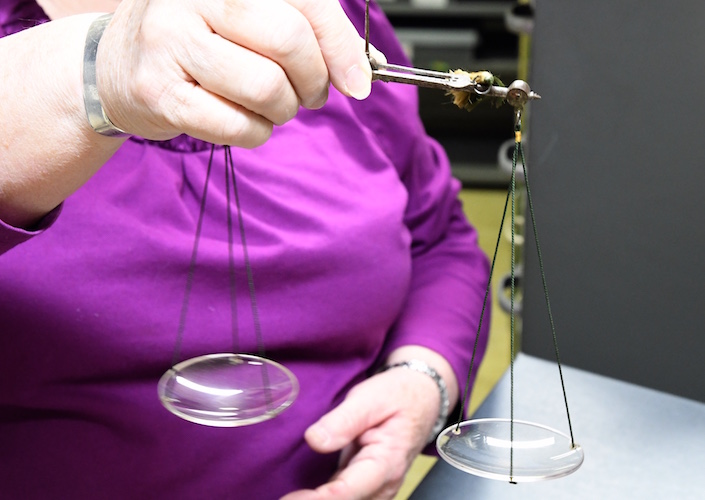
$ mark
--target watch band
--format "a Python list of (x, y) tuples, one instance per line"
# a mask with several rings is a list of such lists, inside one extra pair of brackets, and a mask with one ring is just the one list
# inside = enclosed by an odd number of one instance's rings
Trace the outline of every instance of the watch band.
[(90, 26), (86, 38), (83, 62), (83, 95), (85, 108), (88, 120), (92, 128), (101, 135), (116, 137), (122, 137), (130, 135), (113, 124), (105, 112), (100, 101), (97, 87), (96, 60), (98, 46), (103, 34), (113, 15), (105, 14), (95, 19)]
[(438, 434), (443, 430), (446, 425), (450, 404), (446, 385), (443, 379), (434, 368), (431, 367), (426, 363), (420, 360), (413, 359), (407, 361), (396, 363), (385, 367), (380, 371), (385, 371), (392, 368), (404, 368), (426, 374), (433, 379), (439, 389), (441, 401), (439, 411), (439, 415), (434, 425), (428, 440), (429, 443), (435, 440)]

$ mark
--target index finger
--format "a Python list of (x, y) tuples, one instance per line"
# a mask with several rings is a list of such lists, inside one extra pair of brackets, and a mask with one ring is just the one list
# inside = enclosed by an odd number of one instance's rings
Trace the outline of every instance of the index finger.
[(327, 66), (332, 84), (341, 92), (357, 99), (364, 99), (370, 94), (372, 75), (371, 68), (364, 49), (364, 41), (358, 34), (356, 29), (343, 10), (338, 0), (286, 0), (304, 15), (310, 23), (314, 31)]
[(323, 416), (306, 431), (305, 437), (310, 446), (315, 450), (322, 453), (328, 453), (340, 450), (367, 431), (377, 426), (389, 418), (393, 412), (392, 408), (388, 405), (385, 392), (376, 390), (378, 380), (369, 379), (354, 390), (350, 392), (344, 401)]
[[(258, 1), (254, 0), (241, 0), (237, 1), (209, 2), (201, 3), (204, 17), (216, 33), (230, 41), (277, 63), (284, 71), (300, 99), (303, 106), (311, 108), (320, 107), (326, 102), (329, 80), (328, 70), (312, 25), (302, 12), (283, 0)], [(251, 68), (235, 68), (234, 71), (245, 71)]]

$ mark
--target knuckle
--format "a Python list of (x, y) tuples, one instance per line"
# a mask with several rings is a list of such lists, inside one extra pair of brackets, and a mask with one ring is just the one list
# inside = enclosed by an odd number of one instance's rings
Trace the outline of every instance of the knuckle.
[(266, 71), (254, 77), (252, 84), (250, 87), (252, 94), (252, 100), (259, 103), (265, 104), (276, 103), (283, 98), (285, 94), (285, 90), (288, 85), (288, 81), (284, 73), (280, 71)]
[(298, 110), (298, 100), (285, 74), (281, 71), (272, 71), (258, 78), (250, 87), (252, 94), (249, 99), (253, 102), (253, 109), (262, 110), (262, 114), (279, 126), (292, 119), (296, 114)]
[[(278, 64), (286, 75), (290, 85), (294, 88), (304, 106), (310, 108), (317, 108), (322, 106), (327, 98), (327, 90), (329, 83), (328, 69), (325, 64), (319, 43), (312, 27), (307, 18), (300, 14), (286, 18), (286, 22), (274, 23), (263, 37), (263, 42), (267, 56)], [(301, 71), (304, 66), (307, 71)]]
[(238, 119), (230, 121), (224, 124), (223, 137), (232, 137), (236, 145), (243, 148), (250, 149), (260, 146), (269, 140), (271, 136), (273, 127), (270, 121), (266, 123), (262, 120), (254, 120), (246, 118), (244, 115), (239, 115)]
[(313, 31), (311, 27), (303, 16), (293, 16), (287, 20), (286, 24), (280, 23), (272, 25), (265, 40), (266, 46), (275, 60), (282, 61), (288, 61), (296, 58), (306, 44), (305, 41), (313, 36)]

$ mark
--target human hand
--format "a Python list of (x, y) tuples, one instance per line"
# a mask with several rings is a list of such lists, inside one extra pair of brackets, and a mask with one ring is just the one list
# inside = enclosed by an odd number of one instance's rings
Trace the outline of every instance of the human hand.
[(353, 388), (343, 403), (323, 417), (306, 431), (305, 438), (312, 448), (321, 453), (329, 453), (342, 450), (339, 470), (329, 482), (314, 490), (300, 490), (287, 495), (281, 500), (317, 500), (388, 499), (393, 498), (402, 483), (405, 474), (414, 459), (425, 445), (439, 412), (440, 396), (436, 383), (425, 374), (410, 370), (395, 368), (376, 375)]
[(151, 139), (167, 139), (183, 133), (211, 142), (248, 147), (260, 145), (270, 137), (274, 123), (279, 126), (294, 117), (300, 106), (313, 109), (321, 107), (327, 99), (329, 82), (345, 94), (361, 99), (370, 94), (371, 70), (364, 52), (364, 43), (336, 0), (272, 0), (268, 1), (218, 0), (203, 2), (192, 0), (124, 0), (118, 8), (100, 43), (96, 68), (101, 101), (112, 122), (121, 129)]

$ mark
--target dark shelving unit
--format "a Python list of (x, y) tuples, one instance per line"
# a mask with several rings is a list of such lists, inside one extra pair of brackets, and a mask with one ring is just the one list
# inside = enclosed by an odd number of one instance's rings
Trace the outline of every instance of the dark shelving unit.
[[(415, 66), (443, 71), (450, 69), (487, 70), (498, 76), (505, 82), (512, 82), (517, 76), (518, 36), (506, 30), (505, 14), (515, 3), (504, 1), (472, 1), (450, 0), (447, 6), (436, 8), (420, 6), (407, 0), (379, 1), (409, 53)], [(449, 97), (439, 90), (420, 88), (419, 93), (421, 117), (428, 133), (444, 146), (451, 160), (454, 175), (468, 186), (490, 185), (495, 186), (506, 185), (509, 175), (499, 168), (498, 152), (502, 143), (513, 136), (513, 110), (505, 105), (498, 109), (484, 102), (470, 113), (454, 106)]]

